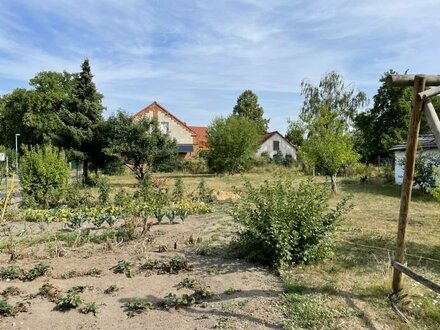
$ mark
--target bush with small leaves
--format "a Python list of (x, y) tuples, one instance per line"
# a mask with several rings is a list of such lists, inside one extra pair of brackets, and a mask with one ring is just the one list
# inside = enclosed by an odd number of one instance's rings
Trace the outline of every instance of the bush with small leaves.
[(35, 266), (35, 267), (31, 269), (23, 275), (21, 279), (24, 281), (32, 281), (38, 277), (40, 277), (46, 274), (50, 267), (48, 264), (44, 263), (40, 263)]
[(57, 309), (61, 311), (64, 311), (72, 309), (79, 307), (82, 301), (79, 295), (80, 292), (78, 290), (74, 290), (70, 289), (67, 293), (68, 294), (64, 297), (58, 300), (56, 304), (57, 305)]
[(17, 266), (8, 266), (6, 267), (0, 267), (0, 279), (3, 280), (9, 280), (18, 279), (22, 277), (24, 272), (23, 271), (22, 269)]
[(253, 187), (250, 183), (246, 184), (246, 193), (240, 202), (236, 204), (232, 213), (235, 220), (243, 226), (243, 230), (239, 233), (237, 245), (239, 255), (254, 261), (272, 264), (279, 266), (301, 263), (307, 263), (323, 259), (331, 253), (334, 240), (332, 239), (337, 225), (349, 209), (348, 198), (343, 198), (334, 209), (329, 209), (327, 202), (330, 196), (322, 184), (318, 184), (311, 181), (302, 182), (299, 186), (288, 179), (281, 179), (273, 183), (266, 182), (258, 187)]

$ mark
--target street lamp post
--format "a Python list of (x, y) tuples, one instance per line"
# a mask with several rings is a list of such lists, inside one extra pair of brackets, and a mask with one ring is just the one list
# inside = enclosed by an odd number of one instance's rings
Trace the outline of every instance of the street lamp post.
[(20, 134), (16, 133), (15, 136), (15, 143), (16, 159), (16, 164), (15, 162), (16, 168), (16, 173), (18, 177), (18, 136), (20, 136)]

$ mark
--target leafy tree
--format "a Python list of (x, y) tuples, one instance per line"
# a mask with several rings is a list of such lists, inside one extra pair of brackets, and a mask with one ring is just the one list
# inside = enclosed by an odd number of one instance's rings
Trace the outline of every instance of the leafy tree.
[[(372, 108), (357, 115), (355, 119), (356, 135), (355, 133), (357, 149), (365, 161), (373, 161), (379, 157), (389, 157), (388, 149), (394, 145), (407, 139), (412, 98), (412, 91), (411, 87), (393, 87), (383, 82), (374, 97), (374, 104)], [(420, 131), (422, 132), (430, 130), (425, 120), (422, 120)], [(439, 98), (435, 97), (432, 101), (436, 110), (440, 110), (440, 105)], [(394, 71), (390, 70), (384, 73), (383, 78), (391, 74), (398, 74)]]
[(309, 123), (321, 115), (321, 108), (326, 107), (330, 113), (335, 114), (334, 119), (345, 123), (347, 129), (354, 119), (358, 109), (366, 104), (367, 98), (365, 92), (357, 92), (352, 85), (346, 85), (341, 75), (335, 71), (331, 71), (324, 75), (317, 87), (310, 82), (304, 79), (301, 83), (301, 94), (305, 97), (300, 117), (305, 123)]
[(227, 172), (231, 174), (247, 170), (251, 165), (255, 153), (259, 146), (260, 132), (258, 125), (253, 121), (247, 118), (233, 115), (226, 118), (219, 117), (214, 119), (208, 128), (207, 134), (208, 142), (210, 146), (208, 157), (208, 166), (213, 171), (221, 173)]
[(304, 136), (306, 132), (306, 129), (303, 122), (299, 120), (288, 120), (288, 126), (285, 138), (288, 141), (292, 144), (297, 146), (301, 146), (303, 144), (304, 140)]
[(253, 121), (257, 124), (258, 129), (261, 134), (267, 132), (269, 120), (263, 118), (264, 110), (258, 103), (258, 99), (257, 95), (250, 90), (245, 90), (238, 98), (233, 110), (233, 115), (247, 118)]
[(333, 119), (338, 115), (331, 112), (328, 107), (323, 107), (320, 112), (320, 116), (313, 122), (311, 133), (301, 148), (302, 157), (307, 165), (315, 167), (326, 175), (330, 176), (332, 193), (337, 193), (336, 176), (342, 167), (355, 163), (360, 156), (353, 150), (354, 146), (352, 136), (348, 133), (344, 132), (344, 123)]
[(62, 125), (60, 137), (64, 148), (66, 149), (70, 158), (81, 160), (83, 161), (83, 179), (86, 184), (88, 181), (88, 167), (93, 155), (96, 151), (96, 147), (94, 140), (97, 134), (97, 128), (102, 119), (102, 113), (104, 108), (101, 103), (103, 96), (97, 90), (95, 85), (92, 80), (93, 77), (88, 59), (85, 59), (81, 67), (82, 69), (78, 76), (75, 78), (70, 100), (60, 114)]
[(165, 134), (161, 132), (156, 121), (144, 118), (136, 122), (126, 113), (120, 111), (114, 116), (109, 117), (102, 131), (102, 135), (107, 139), (108, 143), (103, 150), (107, 155), (120, 158), (124, 163), (134, 174), (137, 179), (143, 181), (148, 173), (155, 170), (164, 163), (176, 161), (177, 153), (177, 147), (176, 142), (172, 140)]
[(27, 90), (22, 88), (14, 90), (12, 93), (4, 95), (0, 103), (0, 128), (1, 136), (4, 144), (10, 147), (15, 147), (15, 134), (20, 133), (20, 143), (27, 145), (36, 145), (48, 143), (55, 144), (59, 144), (58, 134), (61, 124), (59, 114), (64, 107), (70, 94), (74, 75), (65, 72), (61, 73), (55, 72), (40, 72), (35, 77), (30, 80), (31, 89)]
[[(368, 111), (359, 114), (355, 119), (356, 135), (358, 148), (364, 160), (371, 161), (377, 159), (378, 156), (385, 157), (388, 155), (388, 149), (393, 145), (406, 139), (408, 129), (412, 95), (411, 88), (405, 87), (393, 87), (383, 82), (374, 97), (374, 103), (373, 108)], [(390, 74), (397, 74), (392, 69), (384, 74), (384, 77)]]
[(59, 202), (67, 187), (70, 170), (69, 170), (64, 153), (58, 150), (57, 148), (50, 145), (42, 145), (34, 148), (30, 151), (24, 150), (24, 154), (21, 159), (20, 168), (20, 180), (24, 195), (27, 201), (31, 200), (36, 203), (45, 207), (54, 206)]

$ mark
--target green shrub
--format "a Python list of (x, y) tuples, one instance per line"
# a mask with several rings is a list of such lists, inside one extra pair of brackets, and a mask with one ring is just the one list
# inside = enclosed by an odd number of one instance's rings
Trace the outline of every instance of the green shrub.
[(67, 187), (69, 175), (69, 170), (64, 153), (58, 150), (57, 148), (50, 145), (45, 145), (36, 147), (30, 151), (26, 151), (21, 159), (20, 170), (20, 177), (24, 195), (33, 200), (39, 205), (46, 207), (56, 206), (61, 198), (64, 194)]
[(182, 178), (178, 177), (175, 180), (174, 189), (172, 194), (173, 198), (173, 201), (178, 202), (182, 200), (183, 200), (185, 191), (185, 189)]
[(208, 169), (206, 159), (202, 158), (200, 156), (196, 158), (192, 158), (183, 160), (183, 170), (192, 174), (200, 174), (207, 173)]
[(198, 186), (198, 195), (197, 197), (198, 201), (206, 203), (210, 203), (214, 201), (213, 189), (208, 188), (204, 179), (205, 178), (201, 178), (200, 182)]
[(280, 266), (301, 263), (309, 263), (326, 257), (332, 250), (332, 238), (336, 225), (348, 209), (347, 198), (342, 199), (337, 205), (335, 209), (329, 210), (327, 202), (329, 196), (323, 185), (308, 181), (303, 182), (297, 187), (291, 182), (285, 179), (281, 179), (274, 183), (266, 183), (258, 187), (253, 187), (250, 183), (246, 184), (247, 195), (243, 196), (242, 201), (236, 204), (232, 212), (233, 218), (243, 226), (237, 241), (239, 254), (251, 260)]
[(108, 178), (100, 177), (97, 181), (97, 186), (99, 194), (99, 196), (98, 198), (100, 203), (102, 204), (106, 204), (109, 202), (109, 198), (111, 189)]

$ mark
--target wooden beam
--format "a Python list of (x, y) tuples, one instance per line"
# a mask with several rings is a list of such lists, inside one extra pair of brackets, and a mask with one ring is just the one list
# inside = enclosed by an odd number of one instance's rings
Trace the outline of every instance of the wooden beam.
[(424, 113), (425, 115), (430, 128), (433, 133), (437, 146), (437, 147), (440, 151), (440, 121), (434, 108), (430, 100), (428, 99), (429, 100), (424, 103)]
[[(425, 90), (426, 76), (415, 76), (414, 80), (412, 104), (410, 116), (410, 123), (408, 133), (408, 138), (406, 152), (404, 175), (401, 191), (401, 196), (396, 246), (395, 261), (401, 264), (404, 264), (405, 254), (405, 243), (406, 227), (408, 222), (409, 206), (411, 199), (416, 155), (417, 151), (418, 137), (421, 119), (423, 102), (421, 100), (418, 96), (419, 93)], [(398, 294), (403, 289), (402, 280), (402, 274), (400, 270), (394, 269), (392, 285), (394, 294)]]
[(428, 279), (416, 273), (407, 267), (395, 261), (391, 261), (391, 264), (393, 268), (398, 270), (403, 273), (415, 280), (417, 282), (422, 284), (423, 285), (440, 294), (440, 286)]
[(402, 87), (413, 86), (414, 82), (416, 76), (425, 76), (426, 80), (425, 85), (428, 86), (440, 86), (440, 75), (389, 75), (383, 79), (381, 80), (384, 81), (388, 84), (395, 87)]
[(430, 97), (440, 94), (440, 87), (434, 87), (419, 93), (419, 97), (423, 100)]

